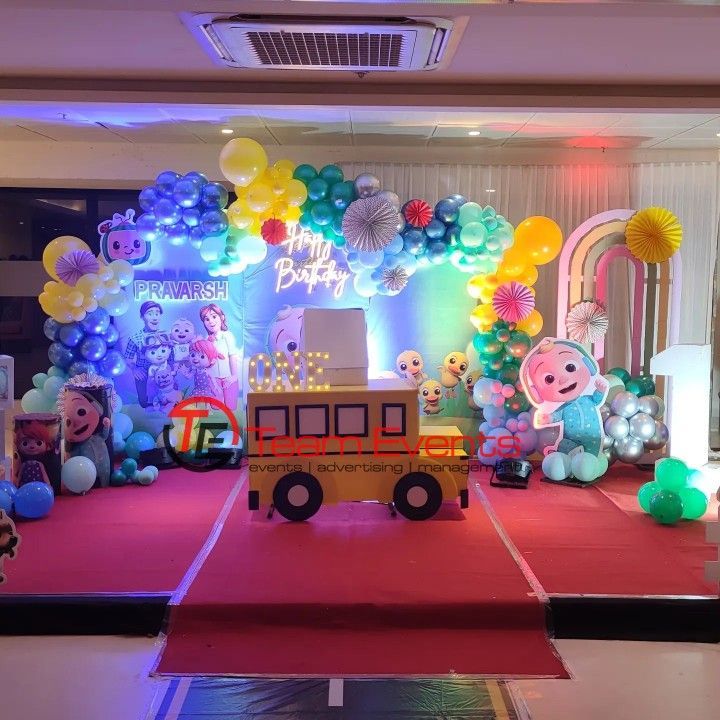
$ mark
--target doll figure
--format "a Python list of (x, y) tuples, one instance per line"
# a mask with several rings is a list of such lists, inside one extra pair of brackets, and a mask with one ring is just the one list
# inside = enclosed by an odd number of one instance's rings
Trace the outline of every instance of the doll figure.
[(483, 375), (483, 370), (476, 369), (468, 372), (464, 379), (463, 386), (468, 397), (467, 398), (468, 405), (472, 411), (477, 411), (481, 409), (475, 402), (473, 392), (475, 384)]
[(226, 359), (217, 350), (214, 344), (209, 340), (200, 339), (194, 341), (191, 345), (189, 360), (189, 374), (194, 376), (194, 384), (192, 394), (196, 396), (207, 396), (223, 400), (223, 394), (211, 370), (218, 360)]
[(415, 350), (405, 350), (398, 355), (396, 359), (396, 367), (399, 375), (404, 378), (411, 380), (419, 388), (423, 383), (429, 379), (423, 371), (424, 364), (422, 356)]
[(419, 387), (419, 397), (423, 407), (423, 412), (427, 415), (439, 414), (442, 410), (440, 403), (442, 392), (442, 386), (437, 380), (427, 380)]
[(170, 329), (169, 334), (170, 339), (173, 344), (173, 356), (174, 362), (178, 364), (183, 363), (187, 364), (189, 358), (190, 346), (195, 338), (195, 328), (192, 322), (185, 318), (180, 318), (174, 322)]
[(568, 340), (546, 338), (525, 357), (520, 369), (520, 379), (530, 401), (537, 409), (534, 418), (535, 429), (555, 425), (560, 426), (560, 432), (555, 444), (544, 449), (545, 454), (555, 451), (569, 453), (579, 447), (596, 456), (601, 452), (604, 434), (600, 409), (608, 393), (608, 382), (601, 376), (598, 364), (580, 344)]
[(52, 455), (54, 442), (51, 431), (51, 427), (47, 424), (36, 421), (31, 421), (16, 426), (15, 430), (16, 476), (16, 482), (18, 486), (37, 481), (51, 485), (45, 465), (45, 461), (48, 454)]
[(177, 387), (175, 380), (176, 371), (169, 368), (159, 370), (154, 374), (154, 379), (157, 391), (152, 401), (154, 409), (166, 414), (178, 403), (182, 400), (182, 394)]
[(456, 397), (455, 388), (461, 381), (461, 378), (467, 370), (468, 366), (468, 359), (466, 355), (459, 351), (448, 354), (444, 359), (442, 365), (438, 366), (440, 373), (440, 382), (446, 389), (446, 398)]
[(104, 387), (92, 388), (82, 388), (75, 386), (67, 386), (59, 402), (63, 418), (63, 432), (67, 457), (85, 456), (93, 462), (97, 471), (97, 486), (108, 487), (112, 468), (111, 451), (108, 445), (108, 440), (111, 436), (111, 428), (110, 409), (105, 407), (95, 396), (95, 392), (105, 393), (109, 403), (109, 393)]

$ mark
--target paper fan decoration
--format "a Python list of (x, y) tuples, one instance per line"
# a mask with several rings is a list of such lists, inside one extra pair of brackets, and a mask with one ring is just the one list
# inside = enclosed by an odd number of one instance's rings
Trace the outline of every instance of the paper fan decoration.
[(566, 325), (569, 338), (579, 343), (596, 343), (604, 336), (608, 329), (609, 321), (605, 308), (593, 301), (584, 301), (573, 306), (566, 318)]
[(261, 234), (266, 243), (270, 245), (279, 245), (287, 239), (287, 228), (284, 222), (276, 218), (272, 218), (265, 221), (262, 225), (261, 230)]
[(386, 268), (382, 274), (382, 282), (388, 291), (397, 292), (402, 291), (408, 283), (409, 277), (408, 272), (401, 266), (392, 269)]
[(433, 209), (426, 201), (419, 199), (412, 199), (403, 208), (404, 219), (411, 225), (418, 228), (422, 228), (428, 225), (433, 218)]
[(512, 281), (497, 288), (493, 296), (492, 303), (493, 308), (498, 317), (502, 320), (515, 323), (527, 318), (535, 307), (535, 299), (533, 294), (528, 287), (516, 281)]
[(660, 263), (669, 259), (680, 247), (682, 240), (682, 227), (677, 217), (667, 209), (658, 207), (651, 207), (638, 212), (628, 221), (625, 232), (627, 247), (634, 256), (643, 262), (652, 263)]
[(390, 243), (397, 233), (399, 214), (387, 200), (380, 196), (376, 195), (356, 200), (349, 205), (343, 218), (342, 225), (343, 234), (349, 247), (357, 251), (375, 252), (383, 249)]
[(90, 273), (97, 273), (99, 269), (99, 263), (96, 257), (90, 252), (86, 250), (74, 250), (62, 256), (56, 261), (55, 270), (60, 280), (70, 286), (74, 286), (82, 275)]

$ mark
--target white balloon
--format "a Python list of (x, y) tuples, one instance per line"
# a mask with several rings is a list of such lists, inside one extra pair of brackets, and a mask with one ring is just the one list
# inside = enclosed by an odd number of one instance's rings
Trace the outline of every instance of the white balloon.
[(83, 494), (90, 490), (94, 485), (97, 475), (97, 471), (93, 462), (88, 458), (81, 456), (67, 458), (61, 469), (61, 476), (62, 484), (71, 492), (77, 494)]

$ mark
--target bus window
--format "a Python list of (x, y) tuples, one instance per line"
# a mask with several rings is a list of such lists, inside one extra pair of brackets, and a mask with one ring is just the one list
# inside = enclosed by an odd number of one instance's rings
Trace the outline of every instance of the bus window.
[(324, 437), (329, 435), (329, 405), (299, 405), (295, 407), (296, 429), (296, 437), (311, 436)]
[[(262, 429), (262, 438), (271, 438), (277, 436), (288, 436), (289, 415), (287, 406), (269, 406), (267, 407), (257, 407), (255, 414), (255, 426), (258, 430)], [(257, 438), (261, 437), (260, 433), (256, 432)]]
[(404, 436), (406, 433), (406, 418), (405, 414), (406, 406), (403, 404), (396, 404), (382, 403), (382, 418), (383, 436)]
[(367, 404), (337, 404), (335, 407), (335, 434), (340, 437), (349, 436), (368, 437), (368, 408)]

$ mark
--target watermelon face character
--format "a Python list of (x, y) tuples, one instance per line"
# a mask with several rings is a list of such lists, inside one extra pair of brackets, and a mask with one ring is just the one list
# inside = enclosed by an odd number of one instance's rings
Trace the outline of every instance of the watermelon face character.
[(109, 263), (115, 260), (126, 260), (132, 265), (138, 265), (144, 263), (149, 258), (151, 250), (151, 244), (142, 238), (137, 232), (134, 220), (134, 210), (129, 209), (125, 215), (115, 214), (112, 220), (105, 221), (98, 226), (98, 231), (101, 236), (100, 246), (103, 257)]

